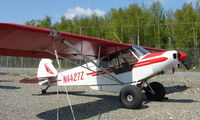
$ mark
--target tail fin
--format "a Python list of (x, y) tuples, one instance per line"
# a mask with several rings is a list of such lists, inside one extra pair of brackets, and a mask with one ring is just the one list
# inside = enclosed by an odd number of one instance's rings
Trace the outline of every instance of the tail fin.
[(42, 59), (40, 62), (38, 69), (37, 76), (37, 78), (45, 78), (52, 77), (56, 77), (58, 73), (54, 66), (53, 67), (52, 60), (48, 59)]

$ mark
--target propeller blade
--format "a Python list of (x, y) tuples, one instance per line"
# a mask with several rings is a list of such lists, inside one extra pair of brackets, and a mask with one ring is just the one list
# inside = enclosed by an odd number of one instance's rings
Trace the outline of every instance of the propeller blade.
[(189, 71), (189, 67), (184, 59), (183, 61), (182, 59), (182, 63), (187, 70)]
[(176, 46), (173, 41), (172, 41), (170, 37), (168, 37), (169, 41), (172, 45), (177, 52)]

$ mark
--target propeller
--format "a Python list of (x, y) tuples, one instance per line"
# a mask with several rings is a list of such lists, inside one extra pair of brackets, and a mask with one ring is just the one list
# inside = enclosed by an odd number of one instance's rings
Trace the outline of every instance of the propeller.
[(184, 59), (183, 61), (182, 59), (182, 63), (189, 72), (189, 67)]
[(185, 68), (189, 71), (189, 67), (186, 62), (185, 59), (188, 55), (187, 54), (182, 52), (178, 52), (178, 51), (175, 44), (174, 43), (171, 39), (172, 38), (168, 37), (169, 41), (177, 52), (178, 54), (178, 60), (183, 64)]

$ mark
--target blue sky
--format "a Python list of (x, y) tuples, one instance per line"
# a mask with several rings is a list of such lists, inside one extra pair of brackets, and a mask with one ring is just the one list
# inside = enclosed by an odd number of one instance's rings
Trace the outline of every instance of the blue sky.
[[(11, 23), (24, 24), (27, 20), (36, 19), (42, 19), (47, 15), (51, 17), (53, 22), (58, 21), (60, 17), (64, 15), (69, 18), (69, 19), (75, 15), (89, 15), (95, 12), (100, 16), (104, 15), (106, 13), (112, 8), (128, 7), (129, 4), (134, 3), (138, 3), (140, 6), (143, 1), (145, 3), (146, 7), (149, 7), (152, 3), (154, 1), (158, 1), (156, 0), (0, 0), (0, 22), (7, 22)], [(184, 3), (187, 2), (196, 2), (196, 0), (160, 0), (161, 4), (163, 5), (164, 9), (173, 9), (173, 10), (181, 8)]]

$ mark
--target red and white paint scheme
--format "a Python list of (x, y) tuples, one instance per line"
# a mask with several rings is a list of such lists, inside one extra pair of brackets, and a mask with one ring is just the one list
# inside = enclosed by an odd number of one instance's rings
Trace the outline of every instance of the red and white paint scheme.
[[(38, 83), (43, 86), (47, 86), (48, 87), (41, 92), (45, 94), (47, 89), (52, 86), (77, 86), (86, 85), (95, 90), (114, 92), (120, 92), (120, 100), (123, 105), (128, 108), (138, 108), (142, 103), (142, 90), (144, 90), (147, 97), (152, 100), (162, 100), (165, 95), (165, 88), (158, 82), (147, 83), (148, 79), (157, 75), (167, 73), (174, 73), (174, 69), (180, 66), (180, 62), (187, 57), (187, 54), (180, 52), (176, 50), (168, 51), (165, 50), (139, 46), (116, 42), (101, 39), (61, 32), (45, 29), (27, 26), (8, 23), (0, 23), (0, 55), (45, 58), (40, 61), (37, 74), (37, 78), (26, 78), (20, 81), (23, 83)], [(89, 63), (67, 70), (58, 72), (50, 59), (56, 59), (60, 67), (59, 59), (65, 59), (67, 58), (85, 59)]]

